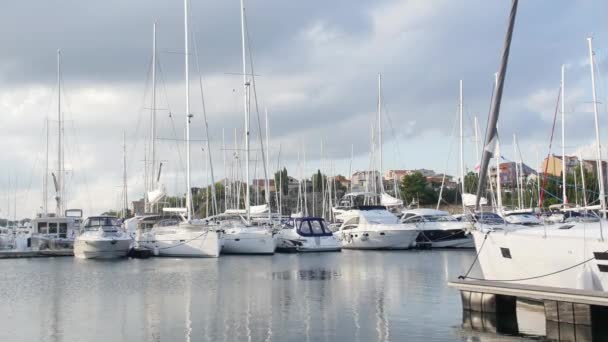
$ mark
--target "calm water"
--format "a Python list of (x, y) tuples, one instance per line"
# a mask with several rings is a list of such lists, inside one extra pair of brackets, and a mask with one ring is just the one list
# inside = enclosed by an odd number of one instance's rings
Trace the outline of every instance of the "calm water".
[(519, 339), (463, 330), (460, 298), (458, 292), (445, 286), (446, 281), (462, 274), (474, 259), (473, 251), (404, 251), (396, 252), (344, 251), (340, 253), (299, 254), (277, 254), (273, 256), (223, 256), (217, 259), (186, 259), (154, 258), (146, 260), (97, 261), (63, 258), (0, 260), (0, 341), (390, 341), (514, 341)]

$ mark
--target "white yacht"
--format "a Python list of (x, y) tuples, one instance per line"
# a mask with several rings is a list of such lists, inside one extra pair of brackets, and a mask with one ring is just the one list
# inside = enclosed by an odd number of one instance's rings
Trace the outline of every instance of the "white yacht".
[(344, 221), (337, 232), (333, 234), (342, 244), (342, 248), (351, 249), (407, 249), (413, 247), (419, 232), (415, 225), (401, 223), (397, 217), (388, 211), (382, 206), (363, 206), (356, 209), (351, 209), (343, 215)]
[(447, 212), (433, 209), (413, 209), (404, 211), (400, 222), (408, 224), (414, 224), (420, 232), (416, 240), (416, 245), (420, 247), (445, 248), (474, 248), (474, 243), (472, 237), (468, 232), (470, 225), (468, 222), (459, 221)]
[(507, 280), (526, 284), (592, 290), (608, 291), (608, 243), (605, 239), (608, 235), (608, 221), (588, 222), (584, 221), (533, 227), (526, 227), (514, 225), (495, 225), (484, 223), (476, 223), (477, 229), (472, 232), (475, 242), (483, 275), (486, 280)]
[[(153, 225), (151, 229), (147, 230), (138, 231), (136, 241), (137, 247), (152, 250), (154, 255), (158, 256), (175, 257), (211, 257), (215, 258), (219, 256), (223, 243), (223, 232), (216, 227), (202, 223), (189, 221), (183, 218), (179, 219), (173, 217), (169, 218), (160, 218), (153, 223), (148, 223)], [(140, 223), (143, 224), (148, 221), (145, 216)]]
[(503, 216), (506, 222), (513, 224), (528, 226), (535, 226), (543, 224), (543, 220), (537, 215), (533, 212), (529, 210), (521, 211), (503, 212)]
[(302, 217), (300, 218), (292, 218), (289, 223), (284, 225), (277, 233), (277, 251), (288, 252), (319, 252), (340, 251), (342, 246), (340, 241), (334, 235), (327, 225), (324, 219), (312, 217)]
[(83, 223), (80, 233), (76, 238), (74, 242), (74, 256), (78, 258), (89, 259), (98, 259), (126, 257), (131, 247), (132, 239), (127, 232), (125, 232), (118, 218), (111, 216), (94, 216), (86, 219)]
[(31, 221), (31, 237), (27, 247), (36, 250), (42, 250), (73, 249), (74, 240), (82, 222), (82, 210), (78, 209), (65, 210), (64, 216), (57, 216), (50, 214), (45, 216), (40, 215)]
[(202, 221), (208, 225), (224, 232), (223, 241), (222, 254), (274, 254), (276, 249), (276, 241), (272, 229), (266, 225), (253, 225), (249, 223), (239, 214), (232, 211), (228, 211), (230, 212), (208, 218)]

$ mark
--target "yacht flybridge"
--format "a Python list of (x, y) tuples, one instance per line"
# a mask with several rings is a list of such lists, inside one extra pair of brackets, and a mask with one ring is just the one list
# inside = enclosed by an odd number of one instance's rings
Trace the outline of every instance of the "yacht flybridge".
[(74, 242), (74, 256), (78, 258), (89, 259), (102, 259), (126, 257), (131, 247), (132, 239), (123, 228), (121, 223), (118, 218), (111, 216), (97, 216), (87, 218), (83, 223), (80, 233), (76, 238)]
[(415, 242), (418, 235), (419, 231), (415, 225), (401, 223), (397, 217), (388, 211), (382, 206), (362, 206), (344, 213), (344, 222), (334, 234), (342, 244), (342, 248), (349, 249), (407, 249), (415, 246)]

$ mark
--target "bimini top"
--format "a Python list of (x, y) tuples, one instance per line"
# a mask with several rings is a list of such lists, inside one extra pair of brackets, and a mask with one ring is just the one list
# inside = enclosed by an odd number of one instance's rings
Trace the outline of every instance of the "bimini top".
[(329, 228), (325, 223), (324, 219), (315, 217), (303, 217), (301, 218), (294, 218), (294, 226), (296, 230), (299, 235), (307, 237), (318, 236), (332, 236), (333, 234)]

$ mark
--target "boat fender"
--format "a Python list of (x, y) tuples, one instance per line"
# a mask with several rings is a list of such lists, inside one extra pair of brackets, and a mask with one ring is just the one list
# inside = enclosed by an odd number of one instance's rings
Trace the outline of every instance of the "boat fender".
[(159, 254), (159, 249), (156, 245), (153, 250), (153, 254), (154, 256), (158, 256)]

